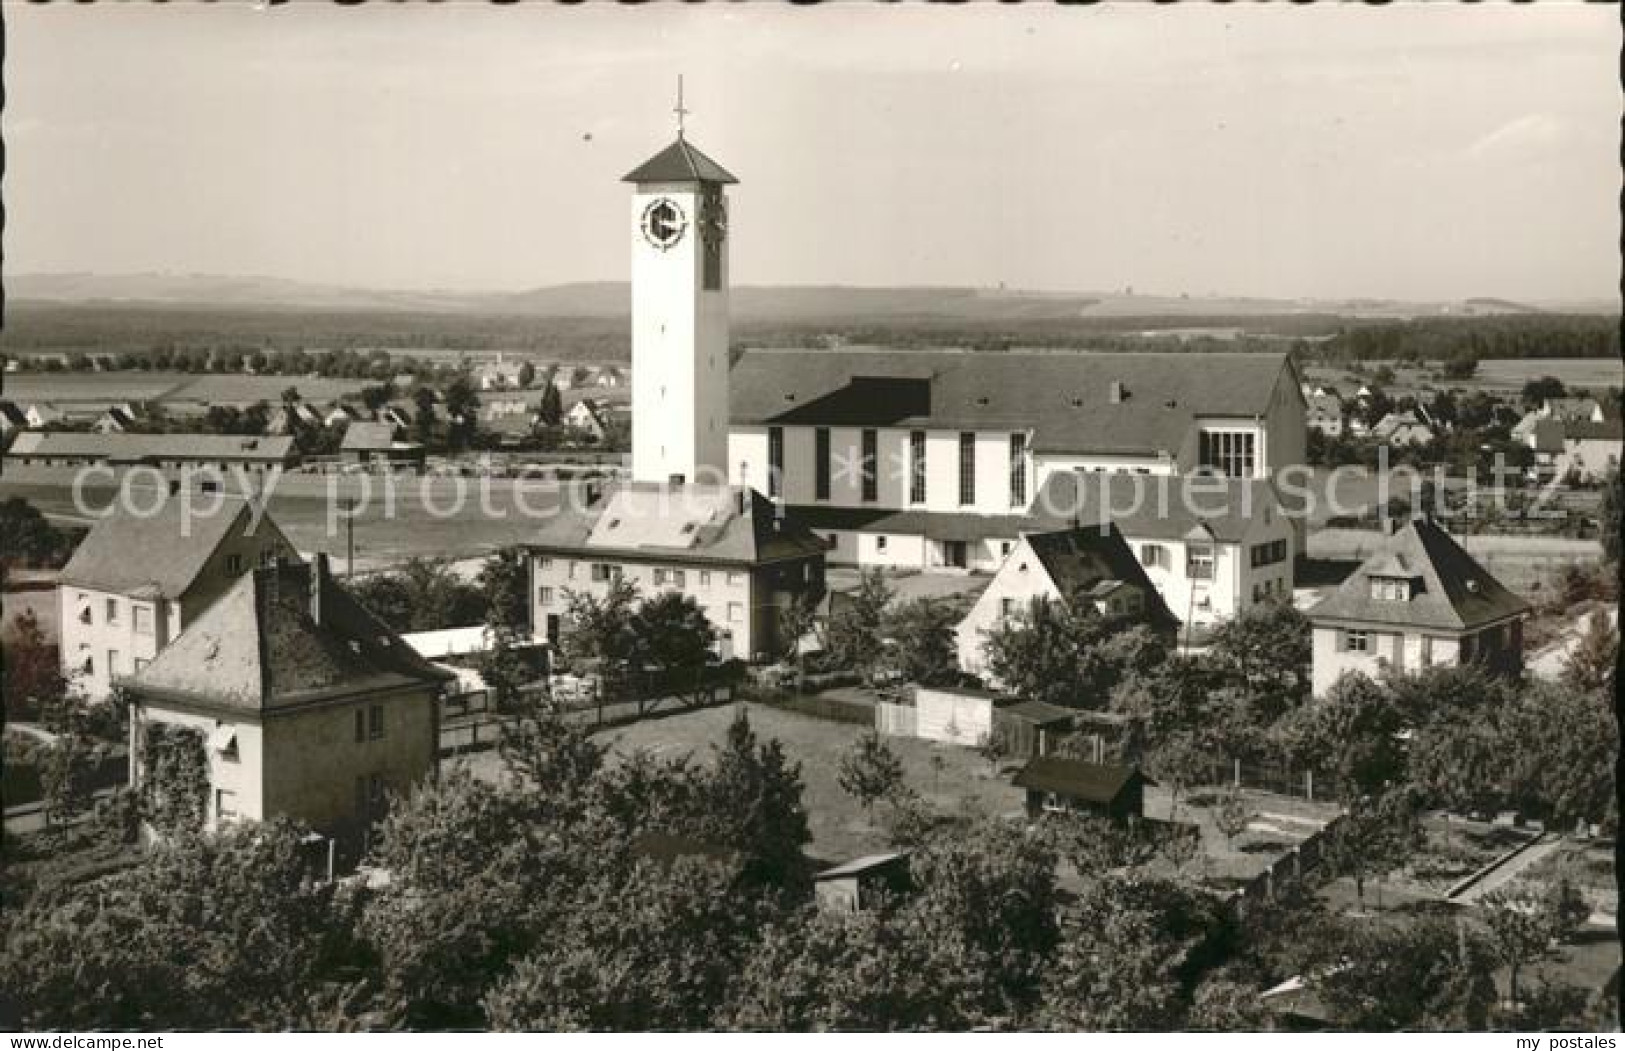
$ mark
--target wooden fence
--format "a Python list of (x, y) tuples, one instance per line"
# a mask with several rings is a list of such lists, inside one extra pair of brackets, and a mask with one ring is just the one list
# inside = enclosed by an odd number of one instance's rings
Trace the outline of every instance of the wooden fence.
[(918, 709), (914, 707), (881, 702), (874, 705), (874, 728), (877, 733), (888, 736), (909, 737), (917, 737), (918, 723)]
[[(588, 693), (566, 704), (561, 713), (562, 720), (596, 729), (607, 728), (678, 712), (718, 706), (733, 702), (737, 692), (737, 676), (730, 674), (688, 681), (685, 689), (677, 689), (676, 679), (649, 679), (648, 685), (655, 688), (653, 693), (638, 692), (634, 697), (623, 701), (606, 701), (595, 693)], [(440, 754), (444, 757), (495, 748), (500, 741), (506, 717), (490, 708), (488, 694), (480, 691), (443, 701), (439, 738)], [(529, 692), (542, 692), (542, 687)]]

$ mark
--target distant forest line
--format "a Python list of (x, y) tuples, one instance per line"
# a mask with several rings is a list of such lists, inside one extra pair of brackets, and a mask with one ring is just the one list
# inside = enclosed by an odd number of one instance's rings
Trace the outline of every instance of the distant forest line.
[[(1107, 350), (1291, 350), (1301, 361), (1339, 364), (1357, 361), (1444, 361), (1492, 358), (1575, 358), (1620, 356), (1619, 317), (1543, 313), (1403, 320), (1351, 318), (1331, 314), (968, 319), (935, 317), (809, 318), (735, 321), (734, 346), (786, 346), (815, 348), (853, 344), (914, 349), (947, 346), (992, 350), (1029, 346)], [(324, 311), (304, 309), (217, 309), (199, 306), (136, 304), (54, 304), (7, 303), (0, 349), (18, 354), (80, 352), (94, 355), (138, 351), (366, 350), (380, 348), (450, 359), (508, 350), (563, 362), (628, 360), (629, 327), (625, 317), (552, 317), (371, 311)], [(1161, 329), (1192, 333), (1205, 329), (1244, 331), (1244, 336), (1140, 334)]]

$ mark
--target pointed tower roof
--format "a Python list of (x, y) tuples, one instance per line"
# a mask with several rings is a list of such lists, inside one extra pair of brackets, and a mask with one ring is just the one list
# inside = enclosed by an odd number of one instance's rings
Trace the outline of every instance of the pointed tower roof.
[(680, 135), (672, 144), (626, 175), (622, 181), (634, 183), (681, 182), (695, 182), (719, 184), (734, 184), (739, 181)]
[(260, 712), (362, 693), (439, 683), (451, 674), (430, 664), (330, 578), (322, 557), (316, 565), (284, 564), (261, 568), (244, 576), (130, 681), (137, 693), (166, 697), (209, 709)]

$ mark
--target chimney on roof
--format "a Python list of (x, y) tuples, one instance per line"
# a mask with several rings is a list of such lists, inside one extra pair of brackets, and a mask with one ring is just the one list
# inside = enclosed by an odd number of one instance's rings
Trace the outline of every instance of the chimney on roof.
[(735, 489), (735, 506), (736, 514), (742, 516), (746, 514), (747, 497), (746, 490), (742, 487)]
[(1117, 380), (1110, 381), (1109, 394), (1109, 400), (1111, 404), (1120, 404), (1125, 400), (1126, 394), (1124, 387), (1121, 381)]
[(327, 553), (318, 551), (309, 576), (310, 584), (310, 594), (309, 598), (310, 616), (313, 623), (319, 626), (322, 624), (322, 593), (326, 582), (330, 577), (330, 569)]

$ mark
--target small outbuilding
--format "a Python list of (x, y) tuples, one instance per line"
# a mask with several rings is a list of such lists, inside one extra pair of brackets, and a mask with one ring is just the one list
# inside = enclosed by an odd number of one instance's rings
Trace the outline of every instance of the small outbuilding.
[(908, 854), (904, 852), (892, 852), (860, 857), (814, 875), (816, 900), (821, 909), (839, 912), (855, 912), (873, 908), (882, 895), (895, 895), (905, 893), (909, 886)]
[(1037, 700), (1029, 700), (1004, 705), (993, 710), (995, 731), (1003, 738), (1004, 752), (1010, 756), (1022, 758), (1046, 755), (1054, 751), (1060, 739), (1071, 734), (1076, 724), (1077, 711)]
[(1113, 764), (1095, 763), (1059, 756), (1040, 756), (1031, 760), (1014, 778), (1013, 785), (1026, 790), (1027, 811), (1031, 819), (1047, 812), (1090, 814), (1120, 821), (1136, 820), (1143, 816), (1144, 787), (1151, 782), (1135, 767)]

